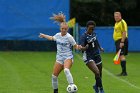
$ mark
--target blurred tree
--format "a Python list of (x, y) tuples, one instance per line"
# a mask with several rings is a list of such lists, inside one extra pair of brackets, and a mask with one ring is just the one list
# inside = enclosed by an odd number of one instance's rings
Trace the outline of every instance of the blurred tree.
[(92, 20), (96, 21), (97, 25), (100, 26), (112, 26), (114, 25), (114, 21), (113, 12), (116, 10), (120, 10), (122, 12), (123, 18), (127, 21), (128, 25), (133, 25), (131, 26), (135, 25), (133, 26), (138, 25), (140, 25), (140, 6), (139, 8), (140, 4), (140, 1), (138, 0), (71, 0), (71, 6), (70, 4), (71, 8), (70, 8), (71, 13), (70, 14), (72, 19), (72, 17), (76, 17), (77, 22), (82, 26), (86, 26), (85, 25), (88, 20)]

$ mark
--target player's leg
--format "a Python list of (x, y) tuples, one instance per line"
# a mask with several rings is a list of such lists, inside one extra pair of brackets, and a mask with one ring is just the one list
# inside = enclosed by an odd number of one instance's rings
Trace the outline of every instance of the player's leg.
[(96, 66), (98, 67), (100, 74), (101, 79), (102, 77), (102, 63), (101, 63)]
[[(89, 69), (95, 74), (96, 84), (95, 85), (97, 86), (94, 86), (95, 92), (98, 93), (99, 92), (98, 88), (100, 88), (100, 90), (103, 90), (101, 77), (100, 76), (100, 72), (94, 61), (91, 61), (86, 64)], [(102, 93), (104, 93), (103, 91)]]
[(98, 67), (100, 74), (101, 79), (102, 77), (102, 60), (100, 54), (98, 54), (94, 56), (94, 60), (96, 64), (96, 66)]
[(128, 51), (128, 41), (129, 40), (125, 39), (124, 46), (121, 51), (120, 57), (121, 63), (122, 72), (118, 75), (121, 76), (127, 76), (126, 65), (126, 60), (125, 55), (127, 55)]
[(122, 73), (119, 75), (123, 76), (127, 76), (126, 67), (126, 60), (124, 55), (121, 55), (120, 57), (121, 63)]
[(63, 65), (58, 62), (56, 62), (53, 69), (52, 80), (52, 86), (54, 90), (54, 93), (58, 93), (58, 77), (59, 73), (63, 70)]
[(66, 59), (64, 62), (64, 72), (66, 76), (67, 80), (69, 84), (73, 84), (73, 79), (72, 75), (70, 71), (70, 69), (72, 66), (73, 59)]
[(121, 75), (123, 76), (127, 76), (126, 65), (126, 60), (125, 55), (129, 54), (128, 53), (128, 39), (125, 39), (124, 46), (122, 49), (120, 58), (121, 62), (122, 71)]
[[(94, 59), (97, 67), (98, 67), (100, 74), (101, 80), (102, 78), (102, 62), (100, 54), (98, 54), (94, 56)], [(100, 93), (104, 93), (103, 86), (100, 88), (99, 87)], [(94, 85), (94, 87), (95, 89), (97, 85)], [(96, 77), (95, 76), (95, 78), (96, 78)], [(102, 84), (102, 81), (101, 82)]]
[[(116, 49), (116, 53), (119, 51), (120, 47), (120, 45), (121, 39), (117, 40), (115, 43)], [(123, 70), (123, 65), (121, 65), (122, 72), (119, 74), (118, 75), (118, 76), (122, 76)], [(120, 55), (122, 55), (122, 53), (123, 49), (122, 51), (123, 47), (121, 50), (121, 54)], [(120, 56), (120, 60), (121, 60), (121, 56)], [(120, 63), (123, 64), (123, 62)]]
[[(102, 63), (101, 63), (96, 66), (98, 67), (100, 74), (101, 82), (102, 84)], [(104, 93), (103, 84), (102, 87), (98, 90), (100, 90), (100, 93)], [(94, 85), (93, 88), (96, 88), (97, 85)], [(95, 78), (96, 78), (96, 77), (95, 76)]]

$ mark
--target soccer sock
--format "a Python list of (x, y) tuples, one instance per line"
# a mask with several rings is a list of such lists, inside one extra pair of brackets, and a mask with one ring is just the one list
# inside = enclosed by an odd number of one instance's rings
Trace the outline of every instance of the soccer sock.
[(124, 61), (121, 61), (122, 73), (126, 73), (126, 60), (122, 60)]
[(54, 93), (58, 93), (58, 89), (54, 89)]
[(103, 89), (102, 82), (101, 78), (99, 77), (94, 78), (96, 79), (96, 83), (97, 87), (100, 87), (98, 88)]
[[(58, 81), (57, 76), (53, 75), (52, 76), (52, 86), (55, 92), (56, 91), (58, 91)], [(56, 93), (57, 93), (58, 92), (56, 92)]]
[(68, 82), (69, 84), (73, 84), (73, 78), (71, 74), (69, 69), (67, 68), (65, 68), (64, 71), (65, 74)]

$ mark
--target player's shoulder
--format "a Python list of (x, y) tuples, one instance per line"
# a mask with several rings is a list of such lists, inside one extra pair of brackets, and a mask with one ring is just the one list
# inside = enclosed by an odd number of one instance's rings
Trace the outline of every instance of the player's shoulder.
[(59, 32), (54, 35), (59, 36), (62, 34)]
[(86, 37), (88, 35), (84, 32), (81, 36), (82, 37)]
[(72, 35), (68, 33), (67, 32), (66, 37), (71, 38), (72, 36)]
[(56, 41), (56, 39), (60, 38), (61, 34), (60, 33), (56, 33), (53, 37), (54, 41)]
[(120, 22), (120, 23), (125, 24), (126, 24), (126, 22), (123, 18)]
[(120, 21), (125, 22), (127, 22), (123, 19)]
[(95, 36), (96, 36), (96, 32), (93, 32), (92, 35)]
[(127, 26), (127, 25), (126, 21), (122, 19), (121, 22), (122, 27), (123, 26)]

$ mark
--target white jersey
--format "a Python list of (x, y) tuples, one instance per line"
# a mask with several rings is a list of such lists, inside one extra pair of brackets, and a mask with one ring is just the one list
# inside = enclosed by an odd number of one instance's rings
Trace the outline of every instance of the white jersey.
[(72, 56), (72, 45), (73, 47), (76, 43), (73, 37), (68, 33), (64, 36), (62, 36), (60, 32), (58, 33), (57, 34), (53, 36), (54, 41), (56, 41), (57, 47), (57, 55), (62, 56)]

